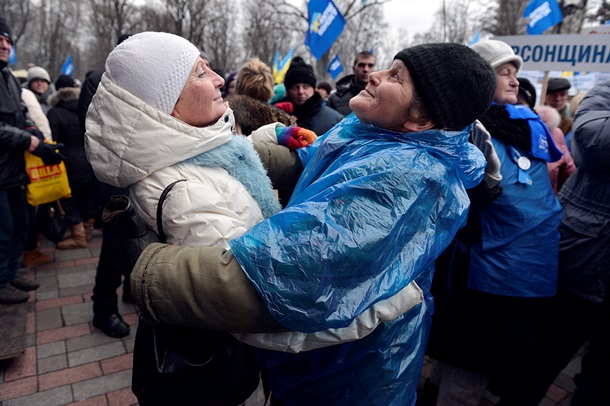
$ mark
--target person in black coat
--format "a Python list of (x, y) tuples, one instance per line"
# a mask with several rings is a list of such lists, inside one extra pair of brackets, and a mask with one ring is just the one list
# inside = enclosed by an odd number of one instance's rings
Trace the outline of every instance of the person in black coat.
[(55, 150), (43, 141), (43, 135), (35, 126), (27, 114), (27, 109), (22, 101), (20, 82), (9, 72), (8, 63), (11, 47), (13, 43), (11, 30), (6, 21), (0, 16), (0, 304), (14, 304), (27, 301), (30, 295), (26, 292), (39, 288), (39, 284), (18, 274), (21, 255), (27, 237), (28, 223), (24, 186), (30, 182), (25, 170), (24, 152), (27, 151), (42, 158), (46, 165), (59, 164), (61, 157)]
[(315, 75), (312, 66), (300, 61), (293, 61), (286, 74), (284, 82), (287, 92), (286, 101), (290, 101), (293, 106), (293, 110), (292, 114), (297, 117), (297, 125), (308, 129), (315, 132), (319, 136), (325, 133), (335, 125), (342, 120), (344, 116), (340, 113), (330, 108), (323, 105), (322, 97), (315, 90), (317, 80)]
[(81, 90), (75, 86), (75, 82), (70, 76), (61, 75), (55, 83), (56, 91), (49, 97), (48, 102), (51, 107), (47, 115), (51, 129), (53, 140), (64, 145), (62, 151), (66, 157), (65, 163), (72, 194), (71, 198), (62, 199), (62, 205), (66, 213), (65, 219), (70, 231), (70, 236), (56, 244), (58, 249), (65, 249), (86, 248), (90, 240), (94, 222), (95, 209), (93, 179), (93, 172), (86, 156), (84, 144), (84, 133), (81, 129), (79, 122), (78, 109), (78, 102)]
[[(130, 327), (122, 318), (118, 310), (118, 299), (117, 290), (123, 283), (123, 302), (133, 303), (129, 278), (131, 268), (129, 262), (124, 259), (124, 247), (127, 238), (115, 221), (102, 226), (102, 244), (96, 272), (92, 298), (94, 318), (92, 324), (106, 335), (119, 338), (129, 335)], [(83, 135), (86, 130), (86, 117), (87, 111), (103, 75), (104, 70), (95, 70), (88, 73), (83, 83), (78, 103), (79, 122)], [(128, 188), (117, 188), (102, 182), (93, 177), (95, 187), (97, 192), (96, 197), (100, 206), (104, 205), (107, 199), (112, 195), (128, 195)], [(124, 34), (119, 37), (117, 45), (129, 37), (129, 34)]]

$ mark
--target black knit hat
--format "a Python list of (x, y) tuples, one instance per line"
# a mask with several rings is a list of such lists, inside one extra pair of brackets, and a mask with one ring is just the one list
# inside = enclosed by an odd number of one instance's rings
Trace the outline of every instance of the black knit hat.
[(55, 86), (56, 90), (60, 90), (62, 88), (71, 87), (75, 87), (75, 82), (73, 78), (67, 75), (61, 74), (58, 78), (55, 83)]
[(420, 45), (405, 49), (399, 52), (394, 58), (402, 61), (407, 67), (417, 92), (428, 112), (432, 117), (435, 123), (435, 128), (451, 130), (460, 130), (472, 123), (489, 108), (495, 93), (496, 85), (495, 72), (487, 62), (478, 54), (466, 46), (455, 43), (435, 43)]
[(560, 91), (567, 90), (571, 87), (571, 83), (566, 79), (562, 78), (551, 78), (548, 82), (547, 93), (557, 92)]
[(7, 37), (12, 43), (13, 41), (12, 34), (7, 22), (6, 21), (3, 17), (0, 17), (0, 35)]
[(313, 70), (312, 66), (300, 61), (293, 61), (290, 66), (285, 76), (284, 83), (287, 90), (294, 85), (300, 83), (305, 83), (315, 88), (317, 81), (316, 77)]
[(534, 108), (536, 101), (536, 90), (532, 83), (526, 78), (516, 78), (519, 82), (519, 87), (518, 94), (529, 104), (530, 108)]

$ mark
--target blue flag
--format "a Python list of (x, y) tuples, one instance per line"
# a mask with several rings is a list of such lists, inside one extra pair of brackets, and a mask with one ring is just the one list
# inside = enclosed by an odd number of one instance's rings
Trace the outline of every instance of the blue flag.
[(316, 59), (320, 59), (331, 46), (341, 33), (345, 25), (345, 20), (343, 16), (335, 5), (331, 0), (310, 0), (308, 4), (308, 10), (309, 28), (304, 42), (309, 48), (311, 53)]
[(15, 65), (16, 63), (17, 58), (16, 57), (16, 51), (14, 45), (11, 48), (8, 63), (10, 65)]
[(73, 74), (74, 70), (74, 66), (72, 62), (72, 58), (70, 53), (68, 55), (61, 69), (61, 73), (65, 75), (70, 76)]
[(343, 72), (343, 67), (340, 59), (338, 55), (336, 55), (334, 59), (331, 61), (326, 70), (326, 72), (330, 73), (333, 80), (342, 72)]
[(524, 14), (524, 18), (529, 18), (527, 25), (527, 34), (533, 35), (534, 34), (542, 34), (547, 29), (554, 26), (563, 20), (563, 18), (561, 9), (556, 0), (532, 0), (525, 9)]
[(469, 45), (471, 46), (472, 45), (480, 41), (480, 31), (477, 31)]

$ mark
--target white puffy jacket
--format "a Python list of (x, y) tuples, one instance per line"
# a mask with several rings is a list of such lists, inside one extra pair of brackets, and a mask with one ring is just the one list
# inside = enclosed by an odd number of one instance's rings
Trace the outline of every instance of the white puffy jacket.
[(175, 185), (164, 204), (163, 219), (164, 230), (170, 244), (193, 246), (209, 246), (216, 245), (228, 248), (227, 241), (239, 236), (263, 219), (259, 206), (243, 185), (223, 169), (178, 163), (219, 146), (231, 140), (235, 119), (230, 108), (215, 124), (202, 128), (196, 128), (157, 110), (116, 85), (104, 75), (87, 114), (86, 150), (96, 176), (99, 180), (117, 187), (129, 187), (132, 201), (149, 228), (156, 230), (156, 211), (160, 195), (167, 185), (179, 179), (188, 179)]

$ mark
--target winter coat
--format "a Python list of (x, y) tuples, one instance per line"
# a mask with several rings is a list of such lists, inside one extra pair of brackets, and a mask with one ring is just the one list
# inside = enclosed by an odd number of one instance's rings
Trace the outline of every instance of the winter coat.
[(33, 120), (37, 128), (43, 133), (45, 140), (52, 140), (52, 136), (51, 131), (47, 117), (40, 104), (34, 92), (26, 88), (22, 88), (21, 91), (22, 101), (26, 104), (30, 118)]
[(610, 111), (610, 81), (605, 81), (589, 91), (579, 106), (575, 116), (572, 150), (577, 169), (562, 187), (559, 197), (564, 209), (564, 217), (561, 225), (560, 264), (560, 287), (589, 301), (601, 304), (610, 278)]
[(313, 131), (318, 135), (321, 135), (325, 133), (341, 120), (344, 116), (336, 111), (323, 105), (322, 99), (319, 93), (315, 92), (313, 96), (300, 106), (295, 105), (293, 114), (297, 117), (297, 125)]
[(227, 241), (242, 234), (264, 218), (257, 202), (241, 183), (224, 169), (217, 167), (203, 167), (185, 161), (229, 142), (233, 137), (234, 117), (229, 109), (215, 124), (202, 128), (196, 128), (155, 109), (116, 85), (104, 75), (87, 114), (86, 150), (96, 176), (101, 181), (117, 187), (129, 187), (131, 200), (149, 228), (156, 231), (156, 213), (159, 197), (166, 186), (176, 180), (188, 179), (175, 186), (167, 197), (163, 212), (163, 222), (168, 243), (192, 246), (227, 245)]
[(248, 96), (234, 94), (225, 98), (234, 113), (236, 123), (240, 128), (243, 135), (249, 135), (254, 131), (265, 125), (276, 122), (281, 123), (286, 126), (295, 125), (297, 120), (295, 116), (291, 116), (282, 110)]
[[(491, 135), (493, 144), (501, 163), (501, 181), (502, 195), (481, 211), (480, 217), (482, 240), (472, 246), (468, 275), (468, 288), (497, 295), (520, 297), (547, 297), (556, 294), (559, 238), (558, 228), (561, 218), (561, 207), (553, 191), (548, 174), (546, 161), (532, 154), (532, 130), (527, 119), (511, 118), (506, 106), (492, 105), (488, 111), (479, 119)], [(526, 106), (517, 106), (513, 109), (527, 109), (528, 115), (541, 126), (538, 130), (547, 132), (544, 142), (552, 144), (552, 138), (542, 120)], [(523, 171), (518, 164), (520, 157), (527, 157), (530, 166)]]
[(28, 149), (31, 143), (31, 134), (23, 130), (27, 125), (34, 125), (27, 115), (27, 110), (21, 99), (21, 90), (18, 79), (11, 74), (8, 68), (4, 66), (0, 73), (0, 189), (8, 189), (29, 183), (29, 179), (25, 171), (24, 151)]
[(47, 115), (52, 132), (53, 140), (64, 145), (61, 149), (61, 153), (66, 157), (65, 163), (69, 181), (71, 187), (79, 187), (93, 182), (93, 171), (87, 159), (84, 143), (84, 133), (81, 132), (78, 113), (78, 102), (81, 89), (65, 87), (52, 94), (48, 99), (49, 103), (50, 109)]
[(351, 108), (349, 106), (349, 101), (367, 86), (355, 83), (355, 75), (352, 74), (345, 77), (338, 81), (336, 85), (336, 91), (330, 95), (327, 102), (327, 106), (337, 111), (345, 116), (352, 112)]

